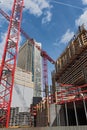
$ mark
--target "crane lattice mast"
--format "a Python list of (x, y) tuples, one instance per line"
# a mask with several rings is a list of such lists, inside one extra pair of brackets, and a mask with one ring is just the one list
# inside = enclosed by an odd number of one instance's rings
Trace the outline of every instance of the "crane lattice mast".
[(11, 105), (12, 93), (14, 82), (14, 77), (16, 64), (16, 60), (18, 49), (18, 44), (20, 33), (20, 28), (22, 16), (22, 12), (23, 8), (24, 0), (14, 0), (12, 11), (12, 14), (10, 18), (10, 23), (8, 29), (6, 41), (3, 55), (2, 59), (0, 75), (0, 124), (2, 124), (2, 125), (7, 127), (9, 126), (10, 110)]

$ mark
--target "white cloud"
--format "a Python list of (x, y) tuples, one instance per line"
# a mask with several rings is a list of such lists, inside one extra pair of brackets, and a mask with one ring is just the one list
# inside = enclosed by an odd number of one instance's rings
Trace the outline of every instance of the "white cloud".
[[(75, 20), (75, 24), (77, 27), (82, 25), (83, 23), (85, 27), (87, 30), (87, 9), (86, 7), (84, 11), (79, 17), (79, 18)], [(82, 0), (83, 5), (87, 5), (87, 0)]]
[(68, 29), (65, 34), (61, 37), (60, 43), (67, 43), (71, 40), (74, 35), (74, 32), (71, 32), (70, 29)]
[(46, 23), (51, 21), (52, 15), (51, 11), (50, 10), (52, 7), (48, 1), (46, 0), (31, 0), (29, 1), (25, 0), (25, 8), (27, 11), (28, 9), (30, 13), (34, 15), (39, 17), (39, 16), (43, 15), (42, 22), (42, 23)]
[(53, 14), (49, 11), (48, 10), (45, 14), (45, 16), (42, 20), (42, 24), (46, 23), (51, 21), (52, 15)]
[[(2, 56), (4, 52), (4, 47), (6, 42), (7, 30), (5, 33), (1, 33), (0, 38), (1, 38), (0, 47), (0, 61), (2, 58)], [(19, 46), (17, 47), (20, 47), (20, 43), (22, 42), (22, 37), (20, 36), (19, 42)]]
[(85, 5), (87, 5), (87, 0), (82, 0), (82, 3)]
[(1, 61), (2, 57), (4, 50), (5, 43), (7, 32), (3, 33), (1, 33), (1, 37), (0, 50), (0, 59)]
[(2, 26), (8, 22), (1, 14), (0, 17), (0, 24), (1, 22), (0, 27), (4, 27)]
[(19, 39), (18, 48), (19, 49), (21, 45), (21, 44), (23, 41), (23, 39), (21, 35), (20, 35)]
[(43, 14), (43, 10), (46, 9), (50, 9), (51, 7), (51, 5), (46, 1), (48, 0), (28, 0), (30, 1), (26, 0), (25, 1), (25, 9), (29, 10), (30, 13), (35, 15), (39, 16)]
[(13, 1), (15, 0), (9, 0), (11, 1), (7, 0), (0, 0), (0, 8), (4, 9), (3, 8), (5, 9), (3, 10), (11, 10), (12, 9)]
[(75, 22), (76, 26), (78, 26), (84, 24), (87, 29), (87, 10), (85, 11), (84, 12), (81, 16), (80, 14), (80, 17), (78, 19), (77, 18)]
[[(48, 1), (46, 0), (25, 0), (24, 3), (25, 9), (24, 7), (25, 12), (26, 10), (31, 14), (36, 15), (34, 16), (40, 17), (42, 14), (44, 18), (44, 16), (46, 17), (44, 19), (46, 20), (44, 21), (50, 22), (51, 18), (51, 14), (50, 10), (52, 7)], [(0, 8), (4, 9), (3, 8), (5, 9), (3, 10), (11, 10), (12, 9), (13, 1), (15, 0), (10, 0), (10, 3), (9, 0), (0, 0)], [(44, 13), (46, 10), (46, 14)], [(47, 22), (43, 22), (45, 23)]]
[(53, 45), (58, 47), (60, 44), (59, 44), (55, 42), (54, 44), (53, 42)]

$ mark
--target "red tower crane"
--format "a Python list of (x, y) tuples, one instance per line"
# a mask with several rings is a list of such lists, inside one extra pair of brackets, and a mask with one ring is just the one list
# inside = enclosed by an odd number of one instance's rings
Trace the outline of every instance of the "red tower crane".
[(0, 75), (0, 124), (2, 124), (4, 126), (8, 127), (9, 123), (10, 109), (12, 96), (12, 92), (14, 83), (14, 76), (16, 64), (16, 58), (18, 50), (18, 44), (20, 33), (20, 28), (22, 16), (22, 12), (24, 1), (25, 0), (14, 0), (12, 11), (12, 13), (11, 17), (9, 17), (10, 24), (9, 24), (7, 36), (5, 46), (3, 55), (2, 59)]
[[(21, 28), (20, 30), (21, 32), (25, 37), (27, 39), (41, 52), (41, 56), (43, 57), (43, 81), (44, 89), (47, 89), (44, 87), (48, 86), (48, 71), (47, 64), (47, 60), (53, 64), (55, 64), (55, 62), (50, 56), (49, 57), (47, 53), (38, 46), (36, 45), (38, 44), (35, 44), (34, 40), (30, 38), (28, 34)], [(1, 9), (0, 8), (0, 12), (9, 22), (10, 20), (10, 16)]]

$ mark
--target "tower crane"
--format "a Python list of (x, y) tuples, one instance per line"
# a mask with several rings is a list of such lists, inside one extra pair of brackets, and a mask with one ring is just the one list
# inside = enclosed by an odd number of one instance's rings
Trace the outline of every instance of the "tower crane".
[(24, 3), (24, 0), (14, 0), (12, 9), (12, 13), (10, 17), (9, 18), (10, 23), (9, 24), (6, 40), (5, 44), (4, 53), (3, 53), (0, 73), (0, 125), (5, 126), (7, 128), (9, 126), (10, 110), (12, 97), (12, 93), (14, 82), (14, 76), (16, 64), (16, 60), (18, 49), (18, 45), (20, 33), (20, 29), (22, 16), (22, 12)]
[[(55, 64), (55, 61), (45, 52), (47, 51), (42, 50), (34, 41), (32, 38), (30, 38), (28, 34), (21, 28), (20, 27), (20, 31), (28, 41), (30, 41), (32, 44), (33, 45), (39, 50), (43, 59), (43, 85), (45, 89), (47, 92), (48, 87), (47, 89), (48, 85), (48, 74), (47, 61), (52, 62), (50, 63)], [(9, 22), (10, 20), (10, 16), (1, 9), (0, 10), (0, 14), (2, 14)], [(46, 91), (45, 96), (47, 95), (47, 93)]]

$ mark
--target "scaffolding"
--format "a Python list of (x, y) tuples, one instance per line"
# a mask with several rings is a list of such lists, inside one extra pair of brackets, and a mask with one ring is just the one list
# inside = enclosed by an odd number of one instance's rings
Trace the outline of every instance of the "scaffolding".
[(85, 28), (83, 27), (85, 26), (81, 26), (78, 32), (69, 43), (69, 44), (65, 50), (59, 58), (57, 59), (56, 64), (56, 71), (55, 78), (57, 82), (57, 83), (72, 84), (79, 85), (86, 84), (87, 82), (87, 75), (86, 77), (87, 69), (87, 65), (86, 67), (87, 61), (87, 32)]
[(11, 107), (11, 112), (10, 116), (9, 127), (13, 127), (11, 128), (15, 127), (13, 128), (20, 127), (25, 127), (23, 126), (29, 127), (30, 125), (30, 121), (29, 123), (30, 117), (30, 113), (28, 112), (21, 112), (19, 111), (19, 107)]
[[(55, 94), (50, 95), (45, 98), (37, 104), (36, 105), (31, 107), (32, 108), (31, 113), (34, 118), (33, 119), (33, 124), (35, 123), (34, 127), (35, 126), (39, 126), (40, 127), (47, 126), (51, 126), (51, 115), (52, 113), (56, 113), (55, 119), (56, 123), (54, 124), (59, 125), (69, 126), (74, 125), (86, 125), (87, 123), (87, 84), (81, 86), (77, 86), (66, 84), (61, 84), (60, 82), (56, 88)], [(53, 104), (54, 106), (54, 111), (52, 108), (51, 110)]]

